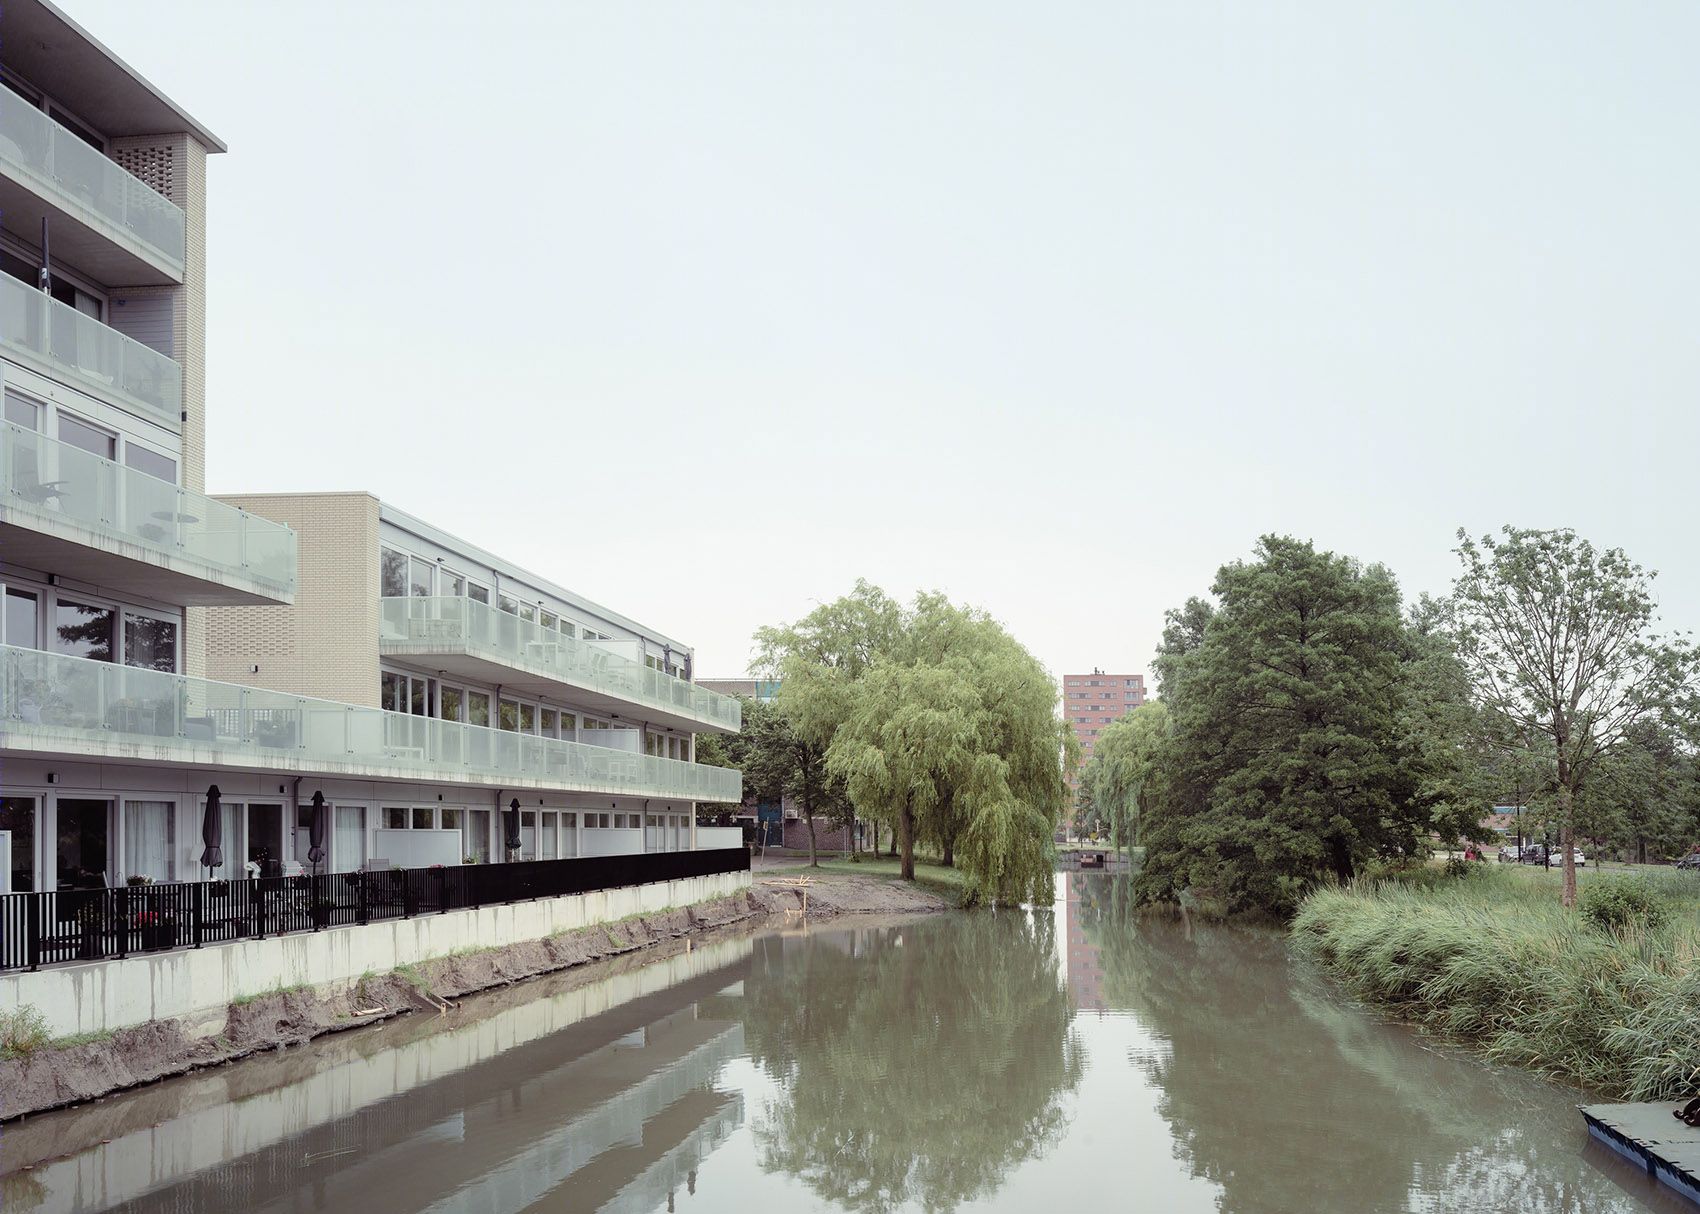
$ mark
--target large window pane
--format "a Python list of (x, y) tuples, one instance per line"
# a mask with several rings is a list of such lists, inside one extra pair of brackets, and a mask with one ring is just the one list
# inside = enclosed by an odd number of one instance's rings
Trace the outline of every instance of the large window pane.
[(35, 853), (36, 815), (37, 801), (32, 797), (0, 797), (0, 830), (9, 831), (11, 839), (9, 869), (12, 892), (33, 892), (36, 888), (33, 858)]
[(467, 695), (467, 723), (474, 726), (483, 727), (488, 727), (490, 723), (490, 697), (485, 693), (470, 691)]
[(415, 557), (410, 559), (410, 574), (409, 593), (415, 597), (430, 597), (433, 592), (433, 566), (420, 558)]
[(381, 549), (380, 594), (384, 597), (402, 597), (407, 595), (407, 556), (387, 547)]
[(362, 867), (366, 859), (365, 807), (336, 806), (333, 832), (333, 859), (336, 871), (350, 872)]
[(132, 442), (126, 443), (125, 462), (130, 468), (160, 480), (176, 484), (176, 462), (171, 458), (140, 446)]
[(125, 612), (125, 665), (172, 673), (177, 671), (177, 625), (175, 621), (156, 618)]
[(22, 648), (38, 648), (40, 643), (38, 630), (39, 612), (39, 597), (31, 592), (7, 589), (5, 601), (5, 643)]
[(110, 803), (105, 800), (60, 797), (57, 802), (57, 839), (55, 845), (58, 884), (61, 889), (103, 888), (108, 880), (109, 823)]
[(445, 685), (441, 692), (441, 716), (445, 721), (461, 721), (461, 705), (462, 693), (460, 688)]
[(114, 459), (116, 444), (115, 435), (87, 424), (76, 418), (61, 412), (58, 421), (58, 436), (61, 441), (107, 459)]
[(282, 853), (283, 831), (283, 806), (279, 804), (249, 804), (248, 809), (247, 861), (259, 865), (262, 877), (280, 875), (281, 870), (278, 866)]
[(406, 689), (406, 680), (404, 676), (390, 672), (381, 672), (380, 681), (380, 704), (383, 709), (398, 712), (405, 711)]
[(163, 801), (127, 801), (124, 807), (124, 826), (126, 876), (144, 876), (157, 881), (172, 881), (175, 875), (173, 869), (175, 804)]
[(111, 609), (82, 604), (61, 598), (57, 603), (53, 644), (55, 651), (71, 656), (109, 662), (113, 660), (113, 633), (117, 614)]

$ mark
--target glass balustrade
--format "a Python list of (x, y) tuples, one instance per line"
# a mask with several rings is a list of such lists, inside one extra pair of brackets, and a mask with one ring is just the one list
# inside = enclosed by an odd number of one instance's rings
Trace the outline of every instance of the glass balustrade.
[(733, 803), (742, 798), (741, 774), (735, 770), (273, 692), (4, 645), (4, 730), (12, 746), (27, 746), (32, 736), (52, 739), (70, 735), (208, 751), (242, 764), (301, 770), (329, 764), (387, 768), (418, 779), (524, 780), (561, 789)]
[(61, 521), (165, 555), (191, 560), (212, 570), (284, 594), (294, 593), (297, 577), (297, 536), (291, 529), (11, 423), (0, 423), (0, 498), (5, 502), (7, 522), (24, 522), (31, 516)]
[(408, 645), (417, 645), (422, 652), (447, 644), (510, 666), (544, 670), (566, 684), (600, 692), (637, 704), (662, 708), (736, 732), (741, 726), (741, 708), (738, 701), (609, 651), (465, 597), (387, 597), (381, 600), (381, 641), (392, 644), (394, 652), (406, 652)]
[(0, 101), (0, 157), (45, 194), (72, 212), (89, 211), (126, 232), (179, 275), (183, 272), (186, 244), (186, 216), (180, 208), (79, 137), (8, 91)]
[(132, 407), (175, 432), (180, 431), (182, 406), (181, 367), (174, 360), (8, 275), (0, 277), (0, 342), (26, 362), (97, 394)]

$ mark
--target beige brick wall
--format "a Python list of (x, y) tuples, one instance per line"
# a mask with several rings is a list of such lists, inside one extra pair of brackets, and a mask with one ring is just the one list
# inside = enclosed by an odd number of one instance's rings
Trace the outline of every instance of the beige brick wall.
[(295, 529), (299, 537), (299, 581), (293, 607), (206, 607), (207, 678), (371, 707), (379, 706), (379, 500), (367, 493), (326, 493), (322, 494), (228, 495), (218, 499)]

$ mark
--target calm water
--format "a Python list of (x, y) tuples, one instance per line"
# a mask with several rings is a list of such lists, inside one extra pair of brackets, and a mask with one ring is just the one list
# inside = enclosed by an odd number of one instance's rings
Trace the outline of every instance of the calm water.
[(1140, 921), (1127, 914), (1126, 877), (1059, 876), (1059, 903), (1035, 912), (803, 926), (730, 938), (553, 978), (472, 1000), (448, 1017), (419, 1015), (14, 1126), (0, 1134), (0, 1210), (413, 1211), (1085, 1210), (1224, 1211), (1618, 1211), (1685, 1208), (1588, 1143), (1574, 1108), (1584, 1094), (1493, 1069), (1346, 1005), (1271, 934)]

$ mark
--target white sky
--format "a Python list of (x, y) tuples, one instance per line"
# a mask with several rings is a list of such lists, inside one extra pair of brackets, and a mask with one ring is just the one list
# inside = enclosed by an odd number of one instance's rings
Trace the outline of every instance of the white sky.
[(1700, 626), (1700, 573), (1693, 558), (1695, 419), (1700, 9), (1690, 4), (1043, 3), (229, 3), (60, 0), (76, 19), (229, 143), (209, 176), (209, 490), (363, 489), (697, 647), (699, 676), (742, 674), (756, 626), (794, 619), (865, 577), (900, 597), (935, 588), (995, 614), (1056, 673), (1147, 668), (1163, 617), (1271, 530), (1392, 567), (1408, 595), (1448, 589), (1457, 527), (1567, 526), (1656, 570), (1667, 627)]

